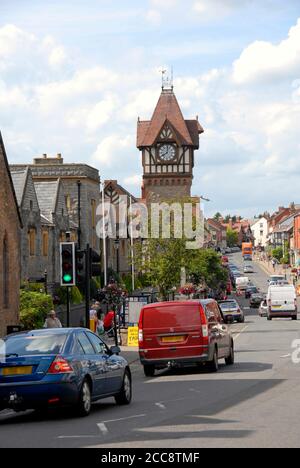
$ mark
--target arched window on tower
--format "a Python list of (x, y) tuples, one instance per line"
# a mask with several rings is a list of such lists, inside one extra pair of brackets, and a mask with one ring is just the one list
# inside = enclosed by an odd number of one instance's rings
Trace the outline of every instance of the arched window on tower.
[(3, 240), (3, 283), (2, 287), (3, 291), (3, 308), (8, 308), (9, 306), (9, 260), (8, 243), (6, 235)]

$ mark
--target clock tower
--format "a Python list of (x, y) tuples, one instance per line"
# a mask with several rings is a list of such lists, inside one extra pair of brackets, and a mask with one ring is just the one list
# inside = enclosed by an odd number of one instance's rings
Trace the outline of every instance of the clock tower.
[(194, 152), (199, 149), (199, 135), (204, 131), (198, 120), (185, 120), (173, 90), (173, 86), (163, 86), (162, 92), (152, 117), (150, 121), (138, 121), (137, 134), (137, 146), (142, 155), (143, 173), (143, 192), (142, 197), (148, 202), (159, 202), (164, 200), (190, 197), (193, 177), (194, 159)]

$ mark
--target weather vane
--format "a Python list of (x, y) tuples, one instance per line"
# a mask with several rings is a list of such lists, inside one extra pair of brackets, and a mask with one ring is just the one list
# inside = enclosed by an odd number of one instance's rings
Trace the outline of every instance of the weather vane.
[(162, 69), (161, 71), (162, 75), (162, 89), (165, 90), (173, 90), (173, 66), (171, 69), (171, 76), (167, 75), (167, 71), (166, 69)]

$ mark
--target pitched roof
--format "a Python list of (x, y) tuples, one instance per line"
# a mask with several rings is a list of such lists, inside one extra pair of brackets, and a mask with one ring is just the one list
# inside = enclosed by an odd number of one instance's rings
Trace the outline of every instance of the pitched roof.
[(19, 207), (20, 206), (21, 206), (23, 198), (24, 191), (26, 183), (27, 175), (27, 171), (25, 168), (24, 170), (18, 171), (11, 170), (11, 174), (15, 191)]
[(58, 190), (59, 189), (60, 179), (55, 181), (35, 181), (34, 184), (38, 200), (41, 213), (48, 221), (52, 221), (52, 215), (55, 211), (56, 207)]
[(176, 132), (181, 141), (182, 144), (199, 147), (199, 134), (203, 132), (203, 129), (197, 120), (184, 120), (184, 118), (173, 90), (163, 90), (161, 94), (153, 115), (151, 121), (138, 121), (137, 138), (137, 147), (153, 146), (157, 138), (165, 123), (169, 122)]
[(4, 161), (4, 162), (7, 172), (9, 178), (15, 204), (20, 225), (22, 229), (23, 225), (21, 217), (16, 194), (14, 187), (12, 178), (9, 166), (5, 148), (4, 145), (1, 132), (0, 133), (0, 158), (2, 157)]

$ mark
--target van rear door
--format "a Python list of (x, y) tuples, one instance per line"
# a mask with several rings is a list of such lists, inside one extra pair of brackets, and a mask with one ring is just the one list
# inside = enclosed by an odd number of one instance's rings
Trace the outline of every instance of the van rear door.
[(170, 303), (151, 307), (148, 307), (143, 310), (142, 323), (144, 350), (146, 350), (146, 358), (150, 360), (185, 358), (195, 357), (203, 354), (202, 341), (202, 331), (200, 313), (201, 304), (197, 303)]
[(281, 286), (273, 288), (270, 295), (271, 303), (271, 312), (280, 312), (282, 311), (291, 312), (295, 311), (296, 307), (296, 296), (294, 288), (285, 288)]

